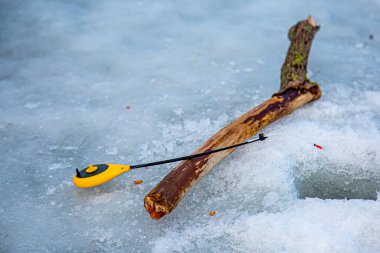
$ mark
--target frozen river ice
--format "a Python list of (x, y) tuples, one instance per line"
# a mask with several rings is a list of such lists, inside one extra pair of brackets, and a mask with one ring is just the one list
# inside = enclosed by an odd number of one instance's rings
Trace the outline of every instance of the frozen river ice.
[[(380, 129), (380, 0), (316, 1), (291, 0), (277, 1), (118, 1), (0, 0), (0, 165), (0, 252), (380, 252)], [(265, 142), (240, 148), (218, 165), (189, 193), (172, 213), (159, 221), (152, 220), (144, 209), (143, 198), (174, 165), (169, 165), (134, 171), (96, 189), (84, 190), (75, 188), (71, 181), (76, 167), (83, 168), (89, 163), (139, 163), (188, 154), (219, 129), (238, 116), (270, 97), (279, 87), (280, 70), (288, 45), (287, 32), (289, 27), (311, 13), (322, 27), (315, 37), (309, 60), (309, 77), (321, 84), (323, 95), (320, 100), (308, 105), (265, 129), (265, 133), (293, 133), (324, 146), (323, 152), (287, 135), (270, 138)], [(143, 184), (135, 185), (132, 180), (143, 179)], [(215, 216), (209, 217), (210, 211), (216, 211)]]

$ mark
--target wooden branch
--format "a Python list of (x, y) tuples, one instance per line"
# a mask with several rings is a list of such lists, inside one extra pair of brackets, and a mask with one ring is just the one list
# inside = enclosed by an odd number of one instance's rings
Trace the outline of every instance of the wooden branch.
[[(281, 83), (280, 90), (269, 99), (263, 103), (238, 118), (226, 126), (208, 140), (193, 153), (198, 153), (231, 145), (241, 142), (253, 136), (259, 131), (274, 121), (292, 112), (302, 106), (321, 97), (321, 90), (318, 84), (308, 80), (307, 76), (307, 61), (313, 38), (319, 27), (310, 15), (307, 19), (299, 22), (289, 30), (289, 38), (291, 42), (286, 59), (282, 67), (281, 74)], [(175, 168), (160, 182), (148, 193), (144, 200), (145, 208), (153, 219), (159, 219), (172, 211), (191, 188), (194, 185), (218, 163), (235, 149), (231, 149), (221, 152), (212, 154), (189, 160), (184, 161)]]

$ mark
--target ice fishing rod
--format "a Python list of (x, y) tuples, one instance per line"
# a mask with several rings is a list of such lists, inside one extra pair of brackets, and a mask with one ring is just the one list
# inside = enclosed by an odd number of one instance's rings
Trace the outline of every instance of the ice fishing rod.
[(164, 164), (171, 163), (179, 161), (191, 159), (230, 149), (245, 145), (259, 141), (263, 141), (268, 137), (261, 133), (258, 138), (245, 141), (237, 144), (203, 152), (185, 156), (164, 160), (158, 161), (142, 164), (133, 165), (127, 164), (101, 164), (93, 165), (89, 164), (88, 167), (81, 170), (76, 169), (76, 174), (73, 179), (74, 185), (80, 188), (89, 188), (97, 186), (103, 184), (124, 173), (134, 169), (145, 167), (149, 167)]
[[(245, 145), (259, 141), (263, 141), (269, 137), (261, 133), (256, 139), (252, 139), (239, 143), (233, 145), (220, 148), (203, 152), (175, 158), (147, 163), (134, 165), (126, 164), (102, 164), (92, 165), (90, 164), (85, 168), (81, 170), (76, 169), (76, 174), (73, 179), (74, 185), (80, 188), (91, 188), (105, 183), (120, 175), (133, 169), (148, 167), (180, 161), (187, 160), (215, 153)], [(297, 138), (309, 144), (311, 144), (315, 147), (322, 150), (322, 146), (312, 143), (305, 139), (299, 136), (293, 134), (285, 133), (273, 133), (268, 136), (277, 135), (289, 135)]]

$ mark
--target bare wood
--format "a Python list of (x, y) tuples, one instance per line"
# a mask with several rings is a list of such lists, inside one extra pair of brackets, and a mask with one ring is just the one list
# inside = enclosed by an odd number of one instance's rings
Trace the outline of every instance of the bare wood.
[[(199, 153), (235, 144), (243, 141), (253, 136), (259, 131), (274, 121), (292, 112), (302, 106), (321, 97), (321, 90), (318, 84), (310, 81), (307, 77), (307, 67), (308, 57), (314, 35), (319, 29), (319, 27), (310, 15), (306, 20), (301, 21), (289, 29), (289, 38), (291, 42), (286, 59), (282, 67), (281, 74), (281, 81), (280, 90), (276, 93), (271, 98), (238, 118), (218, 132), (197, 149), (194, 153)], [(195, 184), (218, 163), (235, 149), (231, 149), (221, 152), (212, 154), (189, 160), (184, 161), (175, 168), (160, 182), (148, 193), (144, 200), (145, 207), (153, 219), (159, 219), (172, 211), (191, 188)]]

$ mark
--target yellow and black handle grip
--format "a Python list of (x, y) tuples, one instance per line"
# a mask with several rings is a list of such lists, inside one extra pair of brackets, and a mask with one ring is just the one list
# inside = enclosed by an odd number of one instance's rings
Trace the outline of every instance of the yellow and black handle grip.
[(76, 170), (76, 174), (73, 179), (74, 185), (80, 188), (89, 188), (97, 186), (107, 182), (120, 175), (131, 170), (131, 165), (111, 164), (101, 164), (93, 165), (89, 164), (89, 166), (82, 170)]

